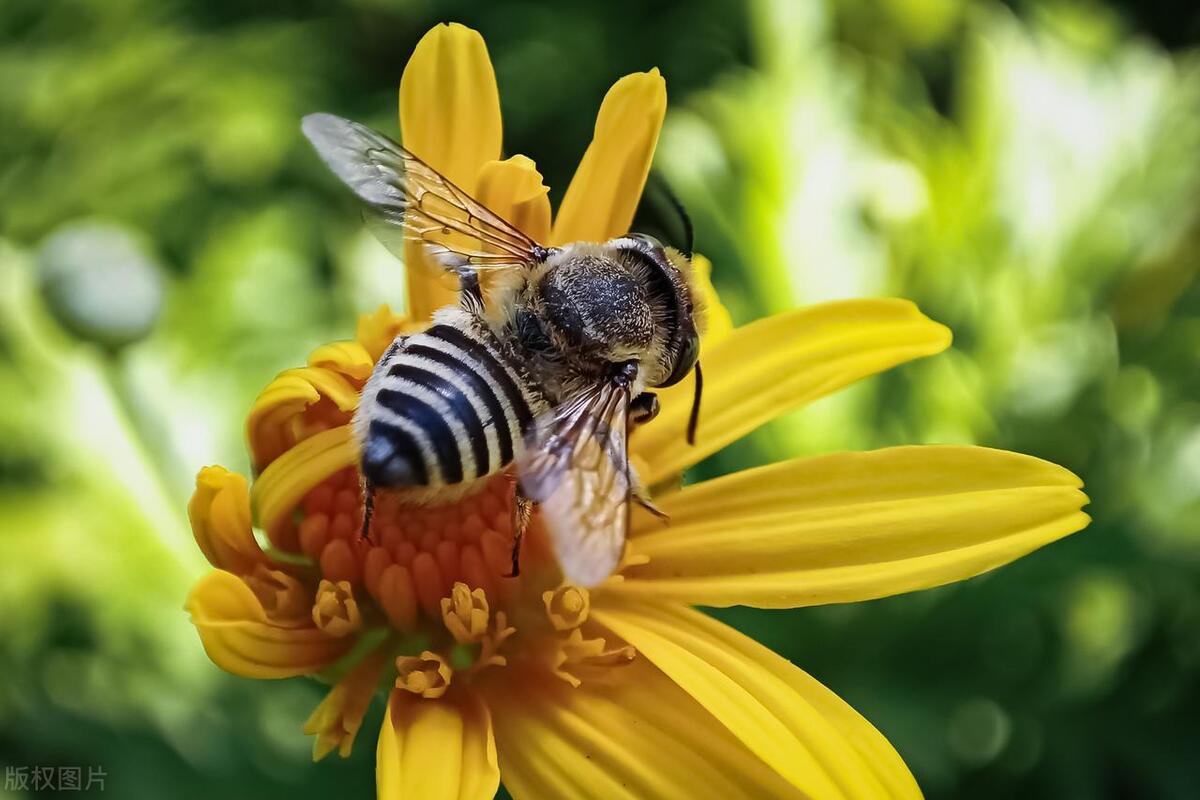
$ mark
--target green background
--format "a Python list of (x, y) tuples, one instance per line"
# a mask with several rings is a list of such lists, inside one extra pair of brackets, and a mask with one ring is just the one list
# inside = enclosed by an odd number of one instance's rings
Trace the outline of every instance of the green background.
[(321, 695), (310, 681), (256, 682), (225, 676), (205, 659), (181, 603), (201, 566), (183, 515), (196, 469), (212, 462), (247, 471), (240, 425), (258, 389), (320, 342), (349, 336), (357, 312), (404, 301), (399, 269), (362, 230), (352, 202), (302, 143), (297, 120), (311, 110), (331, 110), (395, 133), (396, 84), (415, 41), (437, 21), (460, 20), (486, 36), (501, 88), (507, 152), (533, 156), (558, 199), (587, 141), (602, 94), (618, 76), (658, 65), (667, 77), (671, 106), (655, 162), (696, 218), (698, 249), (713, 259), (717, 285), (739, 323), (804, 303), (851, 296), (906, 296), (956, 332), (951, 352), (897, 369), (777, 422), (700, 465), (696, 478), (803, 454), (911, 443), (980, 443), (1039, 455), (1079, 473), (1092, 496), (1092, 527), (996, 573), (941, 589), (876, 602), (787, 612), (728, 611), (719, 615), (786, 655), (852, 702), (897, 745), (929, 797), (1186, 798), (1200, 792), (1200, 289), (1200, 14), (1193, 3), (993, 2), (934, 0), (514, 4), (386, 0), (239, 3), (226, 0), (6, 0), (0, 7), (0, 766), (102, 766), (107, 797), (369, 797), (378, 707), (369, 716), (353, 758), (313, 765), (299, 726)]

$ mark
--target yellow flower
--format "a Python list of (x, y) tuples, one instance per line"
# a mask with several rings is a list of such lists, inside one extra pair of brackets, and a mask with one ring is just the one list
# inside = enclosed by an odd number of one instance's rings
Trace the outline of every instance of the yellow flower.
[[(507, 578), (511, 548), (511, 477), (500, 475), (477, 495), (445, 507), (405, 508), (391, 495), (376, 501), (374, 542), (358, 539), (361, 499), (349, 421), (370, 368), (396, 333), (418, 327), (449, 296), (414, 269), (409, 276), (413, 314), (402, 318), (385, 309), (361, 319), (355, 339), (318, 348), (304, 367), (282, 373), (262, 392), (246, 423), (257, 479), (248, 490), (245, 479), (214, 466), (201, 471), (189, 511), (197, 542), (215, 569), (195, 586), (186, 604), (214, 663), (235, 674), (269, 679), (317, 673), (335, 685), (304, 727), (315, 736), (314, 756), (349, 752), (375, 687), (388, 686), (387, 709), (377, 748), (377, 791), (384, 798), (491, 798), (502, 778), (514, 798), (786, 797), (848, 798), (920, 796), (912, 775), (884, 737), (839, 698), (782, 657), (690, 606), (746, 605), (777, 608), (863, 600), (944, 584), (987, 571), (1086, 526), (1079, 480), (1058, 466), (1023, 455), (976, 447), (904, 447), (783, 462), (660, 493), (655, 500), (671, 517), (669, 526), (638, 511), (622, 569), (593, 591), (564, 585), (537, 516), (525, 541), (520, 578)], [(483, 41), (475, 31), (453, 25), (436, 27), (420, 42), (401, 83), (401, 124), (407, 146), (530, 232), (557, 241), (606, 238), (627, 228), (645, 179), (665, 107), (665, 83), (655, 71), (625, 77), (607, 94), (591, 142), (552, 227), (544, 188), (530, 160), (517, 156), (501, 162), (497, 89)], [(677, 487), (681, 471), (776, 416), (894, 365), (944, 350), (950, 333), (903, 300), (864, 300), (823, 304), (732, 329), (707, 282), (707, 262), (698, 260), (715, 317), (703, 344), (708, 384), (696, 446), (685, 445), (690, 387), (661, 391), (662, 414), (632, 436), (631, 453), (648, 485)], [(251, 507), (272, 548), (260, 550), (251, 527)]]

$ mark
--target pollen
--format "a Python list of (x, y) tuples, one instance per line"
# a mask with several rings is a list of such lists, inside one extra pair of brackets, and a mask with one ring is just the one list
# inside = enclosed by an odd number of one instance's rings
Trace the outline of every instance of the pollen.
[(483, 636), (478, 658), (470, 668), (469, 672), (476, 673), (491, 666), (501, 667), (508, 665), (507, 657), (498, 653), (506, 641), (516, 633), (516, 628), (509, 625), (505, 613), (501, 611), (496, 613), (495, 625), (492, 632)]

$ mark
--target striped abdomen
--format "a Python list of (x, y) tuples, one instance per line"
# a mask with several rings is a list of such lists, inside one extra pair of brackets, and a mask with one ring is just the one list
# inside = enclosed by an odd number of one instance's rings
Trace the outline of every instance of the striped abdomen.
[(441, 312), (435, 325), (421, 333), (399, 339), (379, 363), (364, 391), (356, 423), (362, 445), (362, 471), (368, 481), (379, 487), (429, 486), (434, 487), (464, 483), (497, 472), (513, 461), (536, 414), (544, 408), (544, 401), (529, 379), (512, 362), (492, 333), (473, 317), (458, 310)]

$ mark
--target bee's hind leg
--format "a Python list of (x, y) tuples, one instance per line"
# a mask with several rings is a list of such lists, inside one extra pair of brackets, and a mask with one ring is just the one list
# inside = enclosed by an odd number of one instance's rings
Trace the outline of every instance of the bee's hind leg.
[(520, 552), (522, 540), (531, 518), (533, 506), (533, 501), (523, 494), (519, 483), (515, 483), (512, 511), (513, 542), (512, 551), (512, 571), (503, 577), (518, 577), (520, 573)]
[(482, 315), (485, 309), (484, 299), (477, 271), (463, 255), (427, 244), (426, 252), (446, 270), (459, 277), (459, 304), (461, 309), (475, 316)]
[(460, 286), (459, 291), (459, 299), (460, 307), (465, 311), (476, 316), (483, 315), (485, 308), (484, 299), (477, 271), (469, 266), (464, 265), (456, 270), (459, 277)]
[(461, 309), (473, 315), (478, 316), (483, 314), (485, 309), (484, 298), (477, 271), (464, 256), (448, 251), (438, 251), (434, 250), (432, 255), (446, 270), (458, 276), (459, 280), (459, 305)]
[(363, 503), (362, 520), (360, 532), (360, 538), (370, 541), (371, 527), (371, 523), (373, 518), (375, 495), (376, 490), (372, 483), (364, 479), (362, 489)]

